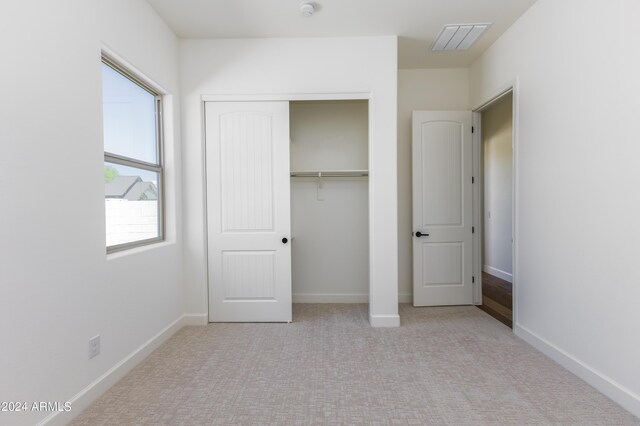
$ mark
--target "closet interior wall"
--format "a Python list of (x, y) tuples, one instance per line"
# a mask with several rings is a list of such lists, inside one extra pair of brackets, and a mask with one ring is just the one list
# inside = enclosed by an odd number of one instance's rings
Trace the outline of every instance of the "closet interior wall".
[[(291, 176), (292, 273), (293, 301), (299, 303), (369, 303), (369, 223), (368, 177), (299, 177)], [(346, 101), (296, 101), (290, 103), (291, 172), (368, 171), (368, 101), (350, 100)]]

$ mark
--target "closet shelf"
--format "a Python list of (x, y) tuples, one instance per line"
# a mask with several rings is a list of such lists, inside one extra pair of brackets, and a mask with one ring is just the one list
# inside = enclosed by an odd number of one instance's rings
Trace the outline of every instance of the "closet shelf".
[(368, 170), (329, 170), (325, 171), (291, 171), (290, 174), (291, 177), (316, 177), (320, 178), (325, 177), (361, 177), (368, 176)]

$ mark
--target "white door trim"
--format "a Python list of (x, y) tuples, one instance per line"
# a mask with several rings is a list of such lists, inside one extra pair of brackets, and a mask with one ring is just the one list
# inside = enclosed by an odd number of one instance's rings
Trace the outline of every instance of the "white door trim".
[(270, 94), (208, 94), (200, 96), (203, 102), (213, 101), (228, 102), (235, 102), (248, 101), (252, 102), (261, 101), (284, 101), (329, 100), (368, 100), (372, 97), (370, 92), (344, 92), (342, 93), (301, 93), (279, 94), (274, 93)]
[(495, 94), (473, 109), (473, 124), (474, 128), (473, 141), (473, 171), (475, 178), (475, 184), (473, 190), (473, 204), (474, 208), (473, 217), (474, 225), (478, 231), (474, 235), (474, 263), (473, 270), (476, 277), (474, 292), (474, 302), (477, 306), (482, 304), (482, 237), (484, 232), (482, 219), (481, 202), (483, 195), (483, 184), (481, 146), (482, 139), (481, 118), (481, 113), (508, 93), (512, 93), (512, 165), (513, 169), (512, 180), (512, 255), (513, 269), (512, 292), (513, 304), (512, 311), (514, 332), (518, 323), (518, 301), (517, 297), (518, 287), (518, 251), (519, 243), (517, 226), (519, 215), (517, 198), (519, 191), (519, 182), (518, 151), (519, 144), (518, 135), (519, 111), (518, 105), (519, 97), (519, 82), (518, 77), (504, 85), (494, 92)]

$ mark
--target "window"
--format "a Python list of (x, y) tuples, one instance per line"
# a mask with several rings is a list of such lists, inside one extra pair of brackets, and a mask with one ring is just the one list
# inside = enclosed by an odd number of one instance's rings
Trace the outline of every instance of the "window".
[(164, 240), (163, 205), (163, 185), (161, 99), (160, 94), (124, 68), (103, 55), (102, 64), (104, 161), (106, 238), (107, 253)]

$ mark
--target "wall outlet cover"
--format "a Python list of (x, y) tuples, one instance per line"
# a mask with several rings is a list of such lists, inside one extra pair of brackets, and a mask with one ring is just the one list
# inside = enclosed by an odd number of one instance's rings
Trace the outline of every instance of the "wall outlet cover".
[(89, 359), (90, 359), (96, 356), (100, 353), (100, 335), (97, 335), (89, 339)]

